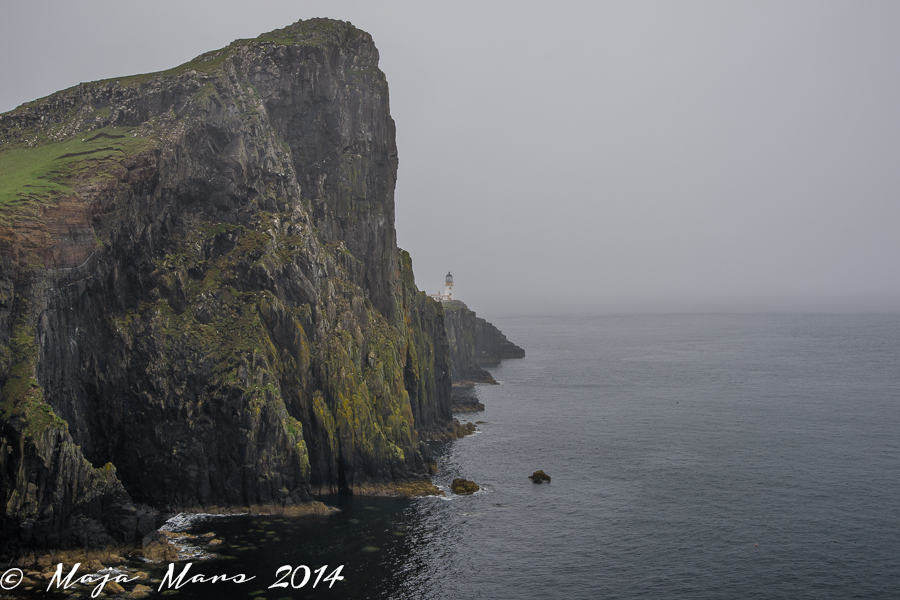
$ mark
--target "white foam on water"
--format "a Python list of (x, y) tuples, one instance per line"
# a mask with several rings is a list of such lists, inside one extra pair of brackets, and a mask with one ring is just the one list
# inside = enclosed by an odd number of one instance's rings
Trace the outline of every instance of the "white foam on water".
[(158, 530), (161, 531), (182, 532), (194, 525), (209, 519), (221, 517), (244, 516), (250, 513), (217, 514), (199, 513), (179, 513), (166, 521)]

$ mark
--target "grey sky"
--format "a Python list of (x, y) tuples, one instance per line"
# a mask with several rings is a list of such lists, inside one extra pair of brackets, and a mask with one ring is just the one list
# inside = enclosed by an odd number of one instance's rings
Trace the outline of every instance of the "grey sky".
[(82, 81), (169, 68), (214, 48), (317, 15), (349, 20), (374, 36), (390, 86), (392, 114), (397, 124), (400, 168), (396, 201), (399, 244), (412, 253), (419, 288), (437, 292), (448, 269), (455, 273), (457, 295), (484, 316), (533, 311), (737, 310), (796, 309), (900, 310), (900, 3), (892, 1), (612, 2), (189, 2), (142, 3), (88, 1), (4, 3), (0, 31), (0, 112)]

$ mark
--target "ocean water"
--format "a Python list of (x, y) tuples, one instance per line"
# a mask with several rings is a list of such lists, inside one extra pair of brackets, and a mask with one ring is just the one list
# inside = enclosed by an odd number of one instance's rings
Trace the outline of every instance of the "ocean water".
[[(900, 598), (900, 315), (759, 315), (522, 317), (493, 320), (511, 339), (526, 349), (527, 358), (505, 361), (492, 372), (501, 385), (477, 387), (485, 412), (461, 415), (462, 419), (486, 421), (472, 437), (432, 445), (442, 470), (434, 480), (445, 488), (455, 476), (476, 480), (484, 489), (473, 496), (423, 499), (327, 498), (343, 512), (324, 521), (233, 516), (198, 520), (189, 528), (193, 533), (213, 532), (226, 542), (216, 550), (225, 558), (194, 561), (190, 574), (246, 574), (256, 578), (246, 583), (191, 583), (171, 595), (182, 598), (505, 599), (533, 598), (570, 599)], [(299, 586), (306, 572), (301, 564), (313, 571), (303, 587), (275, 587), (279, 567), (286, 566)], [(534, 485), (526, 476), (541, 468), (553, 477), (550, 484)], [(343, 581), (313, 583), (321, 566), (323, 579), (341, 564)]]

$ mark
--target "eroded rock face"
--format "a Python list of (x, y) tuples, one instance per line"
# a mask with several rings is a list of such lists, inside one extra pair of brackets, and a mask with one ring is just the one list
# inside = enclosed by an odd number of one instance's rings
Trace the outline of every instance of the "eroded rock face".
[(486, 365), (499, 363), (502, 359), (515, 358), (522, 358), (526, 355), (524, 349), (509, 341), (504, 334), (491, 323), (481, 318), (476, 317), (476, 339), (475, 360), (477, 364)]
[(442, 302), (448, 340), (450, 347), (450, 360), (452, 381), (456, 386), (468, 383), (496, 383), (490, 373), (480, 368), (476, 363), (476, 314), (464, 303), (458, 300)]
[(418, 433), (444, 429), (450, 421), (450, 369), (442, 309), (415, 288), (410, 258), (396, 248), (393, 194), (398, 159), (385, 79), (371, 37), (347, 23), (316, 18), (212, 52), (171, 71), (80, 85), (0, 116), (0, 158), (27, 155), (34, 181), (0, 198), (0, 489), (6, 507), (0, 526), (5, 547), (65, 547), (93, 539), (140, 540), (152, 527), (151, 508), (197, 510), (257, 505), (278, 513), (309, 500), (311, 491), (345, 491), (423, 478), (431, 461)]
[(458, 300), (441, 301), (444, 315), (444, 322), (449, 345), (449, 358), (453, 390), (451, 401), (453, 412), (477, 412), (485, 410), (485, 406), (479, 400), (475, 387), (477, 383), (497, 384), (490, 372), (481, 368), (481, 365), (490, 365), (499, 363), (503, 358), (520, 358), (525, 356), (524, 350), (511, 342), (495, 326), (481, 318), (464, 303)]

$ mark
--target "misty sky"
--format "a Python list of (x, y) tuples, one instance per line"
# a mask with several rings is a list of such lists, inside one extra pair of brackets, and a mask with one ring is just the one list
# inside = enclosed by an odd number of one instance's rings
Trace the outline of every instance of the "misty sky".
[(388, 79), (400, 157), (396, 224), (400, 245), (412, 253), (419, 288), (437, 293), (448, 269), (455, 275), (457, 295), (483, 316), (570, 310), (611, 312), (705, 310), (900, 310), (900, 2), (890, 1), (522, 2), (160, 1), (156, 2), (66, 1), (4, 2), (0, 22), (0, 112), (83, 81), (171, 68), (209, 50), (313, 16), (346, 19), (373, 35)]

